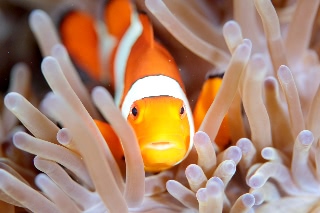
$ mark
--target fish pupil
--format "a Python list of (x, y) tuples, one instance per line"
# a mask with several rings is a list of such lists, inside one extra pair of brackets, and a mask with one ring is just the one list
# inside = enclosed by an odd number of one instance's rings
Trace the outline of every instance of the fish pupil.
[(137, 116), (138, 112), (137, 108), (135, 107), (133, 107), (131, 111), (133, 116)]
[(180, 115), (184, 114), (185, 109), (184, 109), (183, 105), (180, 110)]

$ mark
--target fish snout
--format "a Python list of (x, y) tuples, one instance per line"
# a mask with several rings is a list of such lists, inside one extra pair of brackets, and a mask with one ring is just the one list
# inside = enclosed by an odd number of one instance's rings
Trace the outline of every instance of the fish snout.
[(187, 153), (188, 149), (188, 139), (178, 135), (167, 135), (166, 137), (162, 137), (156, 140), (153, 138), (146, 137), (138, 139), (139, 141), (141, 152), (145, 167), (145, 171), (159, 171), (167, 169), (173, 166), (182, 161)]

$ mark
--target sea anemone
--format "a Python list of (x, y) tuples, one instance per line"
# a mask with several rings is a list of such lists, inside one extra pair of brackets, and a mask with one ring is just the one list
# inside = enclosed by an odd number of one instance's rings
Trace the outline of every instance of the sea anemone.
[[(26, 65), (18, 64), (12, 69), (10, 86), (4, 100), (1, 116), (0, 209), (5, 212), (20, 212), (25, 210), (35, 212), (246, 212), (319, 212), (320, 167), (319, 146), (320, 91), (319, 87), (320, 77), (317, 49), (319, 44), (317, 37), (317, 13), (320, 0), (277, 1), (273, 3), (268, 0), (247, 0), (222, 3), (218, 1), (209, 2), (203, 1), (138, 0), (137, 8), (146, 12), (153, 22), (158, 39), (171, 51), (181, 69), (191, 104), (198, 94), (206, 72), (224, 73), (223, 82), (200, 127), (194, 136), (194, 146), (189, 155), (182, 163), (171, 169), (155, 174), (145, 174), (142, 160), (134, 132), (115, 105), (111, 95), (103, 86), (96, 86), (90, 91), (82, 81), (66, 50), (60, 41), (50, 17), (42, 10), (35, 10), (31, 13), (29, 22), (44, 58), (41, 64), (42, 73), (51, 90), (40, 102), (35, 101), (35, 96), (30, 90), (30, 73)], [(121, 140), (125, 158), (124, 162), (116, 162), (108, 146), (93, 120), (98, 118), (107, 120)], [(216, 145), (215, 140), (222, 121), (228, 113), (231, 145), (223, 150)]]

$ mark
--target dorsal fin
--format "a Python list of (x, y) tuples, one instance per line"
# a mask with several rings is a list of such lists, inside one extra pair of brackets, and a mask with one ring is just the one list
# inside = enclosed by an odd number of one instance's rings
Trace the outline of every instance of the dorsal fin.
[(154, 35), (152, 26), (149, 19), (146, 14), (139, 14), (140, 21), (142, 25), (143, 29), (142, 36), (141, 34), (141, 39), (143, 39), (143, 43), (144, 42), (152, 48), (154, 47)]

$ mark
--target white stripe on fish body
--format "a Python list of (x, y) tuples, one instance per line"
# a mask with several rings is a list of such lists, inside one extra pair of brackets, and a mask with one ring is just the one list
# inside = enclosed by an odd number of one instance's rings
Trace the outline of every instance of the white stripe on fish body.
[(127, 63), (132, 47), (136, 42), (142, 33), (143, 29), (142, 25), (139, 19), (138, 13), (134, 10), (133, 11), (131, 15), (131, 23), (129, 27), (125, 33), (123, 37), (119, 43), (118, 48), (115, 55), (114, 66), (115, 91), (115, 102), (117, 106), (120, 106), (120, 102), (122, 98), (124, 89), (124, 84), (126, 68)]
[[(99, 45), (99, 53), (100, 51), (99, 58), (100, 68), (105, 67), (107, 67), (110, 62), (111, 55), (114, 48), (116, 44), (116, 38), (109, 33), (105, 23), (100, 20), (96, 22), (95, 28), (97, 33)], [(110, 72), (111, 71), (107, 70), (109, 72), (105, 72), (101, 71), (99, 78), (102, 82), (107, 82), (107, 79), (110, 79)]]

